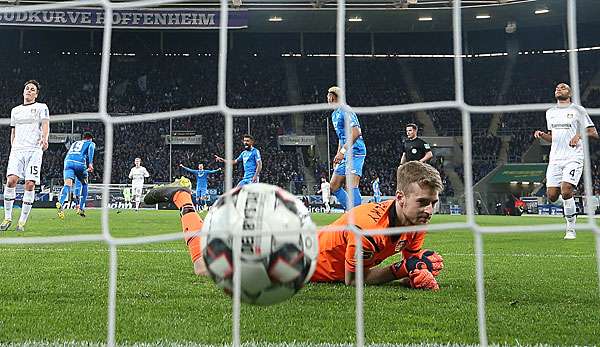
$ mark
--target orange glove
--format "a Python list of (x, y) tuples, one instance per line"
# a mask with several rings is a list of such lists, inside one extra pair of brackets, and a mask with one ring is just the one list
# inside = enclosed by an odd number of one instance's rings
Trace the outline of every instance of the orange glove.
[(402, 261), (395, 263), (390, 266), (390, 269), (397, 280), (405, 277), (408, 277), (410, 272), (416, 269), (416, 265), (422, 262), (420, 257), (415, 256), (411, 256), (407, 259), (403, 259)]
[(411, 287), (417, 289), (429, 289), (434, 291), (439, 290), (439, 286), (433, 275), (427, 268), (426, 263), (421, 262), (417, 264), (416, 269), (409, 273), (409, 278)]
[(427, 265), (427, 269), (434, 275), (432, 276), (438, 276), (440, 272), (444, 267), (443, 262), (443, 258), (439, 254), (432, 250), (425, 249), (414, 255)]

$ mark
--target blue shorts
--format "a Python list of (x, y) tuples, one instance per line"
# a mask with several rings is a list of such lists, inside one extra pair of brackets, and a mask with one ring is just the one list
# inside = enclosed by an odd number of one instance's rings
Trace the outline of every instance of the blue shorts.
[(207, 188), (198, 188), (197, 187), (196, 192), (197, 199), (200, 199), (209, 195), (208, 194)]
[(374, 202), (378, 203), (381, 202), (381, 195), (374, 195)]
[(87, 184), (88, 173), (87, 168), (84, 164), (80, 164), (71, 162), (65, 164), (63, 174), (63, 179), (69, 179), (73, 180), (76, 178), (80, 180), (82, 184)]
[[(363, 167), (366, 156), (356, 156), (352, 158), (352, 170), (349, 172), (351, 173), (358, 176), (362, 176)], [(343, 158), (345, 159), (335, 167), (334, 174), (341, 176), (345, 176), (346, 174), (346, 162), (347, 158)]]

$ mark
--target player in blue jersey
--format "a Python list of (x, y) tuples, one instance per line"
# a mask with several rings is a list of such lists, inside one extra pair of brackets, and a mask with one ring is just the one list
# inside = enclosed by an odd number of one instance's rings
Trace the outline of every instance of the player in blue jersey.
[[(241, 186), (252, 183), (259, 183), (259, 176), (262, 169), (262, 162), (260, 152), (254, 145), (255, 141), (254, 137), (246, 133), (243, 137), (243, 141), (244, 149), (237, 158), (230, 161), (234, 165), (242, 161), (244, 168), (244, 176), (237, 186)], [(216, 155), (215, 156), (216, 161), (225, 163), (226, 159)]]
[(379, 177), (377, 176), (375, 176), (375, 178), (372, 183), (372, 187), (374, 196), (374, 202), (377, 203), (381, 202), (381, 194), (379, 182)]
[(207, 187), (208, 183), (208, 175), (220, 172), (221, 168), (214, 170), (204, 170), (203, 164), (198, 164), (198, 170), (193, 170), (181, 164), (179, 166), (183, 169), (195, 175), (196, 177), (196, 205), (197, 210), (202, 210), (206, 204), (205, 200), (208, 200), (208, 191)]
[(80, 200), (82, 185), (81, 181), (76, 177), (75, 176), (74, 183), (74, 189), (73, 187), (72, 193), (73, 201), (77, 207), (77, 209), (80, 201)]
[(56, 205), (58, 212), (58, 218), (64, 219), (63, 205), (69, 194), (75, 178), (81, 180), (81, 195), (79, 205), (77, 212), (80, 216), (85, 217), (85, 204), (88, 194), (88, 173), (93, 171), (93, 161), (95, 149), (95, 145), (91, 132), (84, 132), (82, 140), (74, 142), (71, 146), (64, 160), (64, 184), (59, 201)]
[[(352, 189), (353, 201), (353, 206), (357, 206), (361, 204), (361, 197), (359, 188), (359, 184), (366, 155), (366, 147), (362, 136), (361, 129), (357, 116), (347, 105), (340, 105), (341, 88), (334, 86), (328, 89), (327, 98), (328, 103), (337, 107), (332, 113), (331, 117), (335, 131), (339, 139), (337, 152), (333, 160), (334, 165), (334, 171), (330, 183), (332, 193), (337, 199), (345, 210), (349, 210), (348, 195), (342, 187), (345, 181), (348, 190)], [(351, 129), (351, 137), (346, 142), (345, 116), (349, 117), (349, 122)], [(350, 182), (346, 182), (346, 175), (350, 174)], [(348, 160), (351, 160), (351, 169), (348, 165)], [(352, 150), (352, 155), (350, 158), (350, 145)]]

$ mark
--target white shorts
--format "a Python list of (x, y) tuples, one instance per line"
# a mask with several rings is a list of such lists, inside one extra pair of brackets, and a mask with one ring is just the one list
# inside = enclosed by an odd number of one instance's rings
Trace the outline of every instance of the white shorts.
[(327, 203), (331, 202), (330, 201), (330, 197), (331, 199), (330, 195), (322, 195), (323, 204), (324, 203), (328, 202)]
[(141, 197), (143, 192), (143, 186), (133, 186), (132, 189), (132, 196), (135, 197)]
[(40, 177), (42, 162), (43, 151), (40, 148), (39, 150), (27, 151), (11, 151), (10, 153), (6, 176), (15, 175), (21, 179), (25, 179), (27, 181), (35, 181), (35, 185), (40, 183)]
[(562, 162), (549, 163), (546, 174), (546, 187), (560, 187), (561, 182), (567, 182), (576, 186), (577, 186), (580, 180), (583, 170), (583, 163), (576, 161), (566, 161)]

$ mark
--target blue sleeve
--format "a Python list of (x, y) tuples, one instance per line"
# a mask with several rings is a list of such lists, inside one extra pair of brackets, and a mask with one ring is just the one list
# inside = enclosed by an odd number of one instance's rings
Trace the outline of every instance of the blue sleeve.
[(184, 166), (181, 167), (184, 169), (184, 170), (194, 174), (197, 174), (198, 170), (194, 170), (186, 167)]
[(95, 151), (95, 143), (93, 142), (91, 142), (88, 148), (88, 165), (91, 164), (93, 164), (93, 162)]
[(350, 122), (350, 126), (352, 127), (356, 127), (360, 128), (360, 126), (357, 115), (353, 112), (349, 112)]
[(256, 149), (255, 158), (257, 162), (260, 161), (261, 161), (261, 157), (260, 152), (258, 149)]
[(243, 152), (241, 152), (237, 158), (235, 160), (236, 162), (242, 160), (242, 156)]
[(217, 169), (213, 170), (206, 170), (208, 174), (213, 174), (219, 172), (219, 170)]

